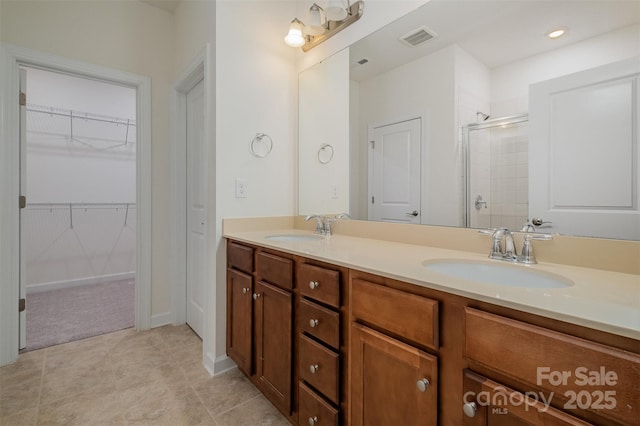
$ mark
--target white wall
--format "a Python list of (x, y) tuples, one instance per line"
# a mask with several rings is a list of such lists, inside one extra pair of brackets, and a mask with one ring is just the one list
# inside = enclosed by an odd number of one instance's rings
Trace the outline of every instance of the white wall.
[(174, 38), (172, 14), (138, 1), (115, 2), (98, 0), (89, 2), (71, 1), (4, 1), (0, 2), (1, 15), (0, 40), (9, 43), (82, 61), (151, 77), (152, 115), (152, 280), (152, 316), (168, 312), (170, 304), (169, 261), (169, 151), (168, 147), (169, 87), (173, 74), (173, 62), (172, 58)]
[(538, 55), (493, 69), (491, 73), (491, 89), (492, 113), (493, 117), (512, 115), (528, 112), (529, 85), (538, 82), (634, 57), (640, 56), (640, 25), (632, 25), (549, 52)]

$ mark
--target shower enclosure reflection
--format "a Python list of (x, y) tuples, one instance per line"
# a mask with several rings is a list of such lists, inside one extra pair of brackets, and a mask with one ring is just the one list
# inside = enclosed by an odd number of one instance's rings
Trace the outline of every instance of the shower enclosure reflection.
[(465, 226), (475, 228), (495, 228), (504, 226), (510, 229), (520, 229), (528, 220), (528, 114), (494, 119), (464, 126), (463, 139), (466, 169)]

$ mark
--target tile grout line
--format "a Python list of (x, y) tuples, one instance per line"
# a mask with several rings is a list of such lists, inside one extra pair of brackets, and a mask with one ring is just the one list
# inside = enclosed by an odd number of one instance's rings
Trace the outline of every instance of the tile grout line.
[(218, 416), (221, 416), (235, 409), (245, 405), (254, 400), (259, 398), (263, 396), (263, 394), (259, 392), (258, 393), (258, 394), (251, 398), (237, 405), (222, 412), (218, 413), (217, 417)]
[[(185, 380), (188, 384), (192, 391), (193, 391), (203, 407), (212, 420), (215, 426), (219, 425), (218, 424), (209, 409), (204, 402), (201, 396), (196, 390), (191, 381), (187, 376), (185, 371), (181, 364), (177, 366), (180, 369), (181, 373)], [(172, 352), (170, 355), (176, 363), (177, 365), (178, 363), (173, 356)]]
[(37, 426), (38, 422), (39, 413), (40, 409), (42, 392), (45, 372), (47, 356), (48, 352), (48, 347), (44, 351), (41, 369), (41, 373), (40, 382), (38, 393), (38, 397), (34, 419), (34, 426)]

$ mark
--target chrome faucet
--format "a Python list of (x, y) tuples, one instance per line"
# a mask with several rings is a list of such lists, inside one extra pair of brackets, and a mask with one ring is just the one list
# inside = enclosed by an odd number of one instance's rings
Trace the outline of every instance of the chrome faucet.
[(517, 262), (518, 258), (514, 242), (513, 235), (506, 227), (493, 230), (480, 230), (479, 232), (485, 235), (490, 235), (492, 238), (492, 245), (489, 257), (493, 259), (512, 261)]
[(531, 240), (551, 240), (552, 236), (548, 234), (526, 234), (524, 237), (524, 242), (521, 255), (517, 254), (514, 242), (513, 234), (506, 228), (479, 230), (478, 232), (484, 235), (490, 235), (492, 238), (492, 244), (489, 258), (527, 264), (533, 264), (537, 263), (533, 250), (533, 246), (531, 244)]
[(316, 228), (315, 233), (322, 235), (332, 235), (332, 223), (338, 219), (347, 218), (352, 218), (348, 213), (343, 213), (336, 215), (332, 218), (320, 216), (315, 214), (306, 216), (304, 220), (308, 221), (312, 219), (316, 219)]
[(305, 221), (308, 221), (312, 219), (316, 219), (316, 228), (315, 232), (316, 234), (325, 235), (325, 227), (324, 218), (319, 215), (313, 214), (305, 217)]

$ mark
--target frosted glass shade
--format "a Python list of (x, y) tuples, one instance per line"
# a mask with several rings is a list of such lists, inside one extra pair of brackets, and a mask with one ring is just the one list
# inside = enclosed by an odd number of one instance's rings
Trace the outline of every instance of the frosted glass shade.
[(347, 0), (329, 0), (327, 5), (324, 10), (325, 15), (327, 20), (336, 21), (340, 21), (345, 19), (348, 15), (346, 8), (348, 7)]
[(306, 41), (303, 34), (303, 23), (296, 18), (291, 21), (290, 27), (288, 33), (284, 38), (286, 44), (292, 47), (300, 47), (304, 45)]
[(305, 34), (316, 36), (324, 34), (325, 30), (324, 24), (325, 20), (323, 16), (323, 12), (321, 7), (314, 3), (309, 10), (309, 14), (308, 25), (304, 28)]

